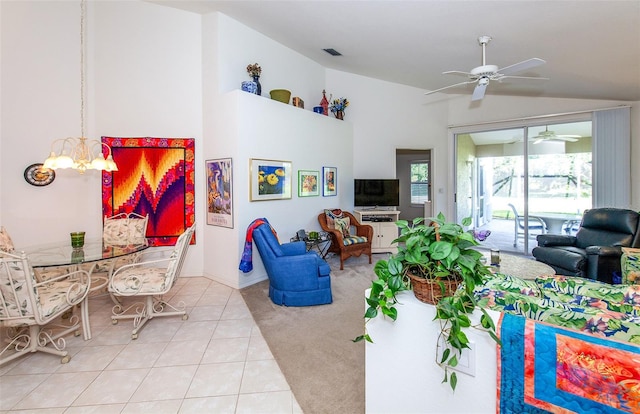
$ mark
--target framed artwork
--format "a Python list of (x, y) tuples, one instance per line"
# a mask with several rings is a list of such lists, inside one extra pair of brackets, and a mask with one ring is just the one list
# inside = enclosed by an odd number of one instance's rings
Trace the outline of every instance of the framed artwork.
[(319, 196), (319, 184), (320, 182), (319, 171), (303, 170), (298, 170), (298, 196), (300, 197)]
[(290, 161), (285, 161), (258, 159), (250, 159), (250, 201), (261, 201), (287, 199), (291, 199), (292, 183), (292, 165)]
[[(128, 214), (132, 212), (149, 217), (146, 236), (151, 246), (173, 246), (181, 234), (195, 222), (195, 138), (123, 137), (103, 137), (101, 141), (111, 147), (113, 156), (118, 166), (118, 171), (102, 171), (102, 198), (103, 216), (109, 217), (121, 213)], [(191, 243), (195, 245), (195, 233)]]
[(337, 167), (323, 167), (323, 196), (337, 196)]
[(232, 167), (232, 158), (224, 158), (205, 161), (206, 171), (207, 195), (207, 224), (224, 227), (233, 228), (233, 210)]

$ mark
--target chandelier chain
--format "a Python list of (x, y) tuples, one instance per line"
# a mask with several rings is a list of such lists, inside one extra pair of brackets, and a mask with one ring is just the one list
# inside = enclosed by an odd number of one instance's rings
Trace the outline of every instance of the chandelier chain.
[(86, 2), (82, 0), (80, 6), (80, 14), (81, 12), (80, 21), (80, 77), (81, 81), (80, 90), (80, 102), (81, 134), (81, 138), (85, 138), (85, 116), (84, 112), (85, 102), (84, 103), (85, 95), (85, 29), (86, 7)]
[[(113, 158), (111, 148), (106, 144), (97, 140), (87, 140), (85, 133), (85, 103), (86, 99), (85, 94), (86, 85), (85, 62), (86, 24), (86, 0), (80, 0), (80, 120), (81, 136), (78, 138), (70, 137), (57, 139), (52, 143), (50, 155), (43, 164), (43, 168), (57, 169), (72, 168), (83, 174), (86, 170), (93, 169), (110, 172), (119, 170)], [(56, 146), (58, 146), (60, 155), (56, 155)]]

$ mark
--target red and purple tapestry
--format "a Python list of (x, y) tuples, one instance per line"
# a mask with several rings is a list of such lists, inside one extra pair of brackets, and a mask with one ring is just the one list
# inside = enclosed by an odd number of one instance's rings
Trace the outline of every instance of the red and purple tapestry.
[(114, 160), (118, 166), (118, 171), (102, 173), (102, 194), (103, 216), (112, 216), (116, 214), (134, 212), (141, 215), (149, 215), (147, 237), (151, 246), (174, 245), (178, 236), (195, 222), (195, 172), (194, 162), (195, 140), (191, 138), (130, 138), (102, 137), (102, 141), (111, 147)]
[(505, 313), (500, 324), (500, 335), (503, 346), (498, 348), (498, 373), (499, 413), (640, 413), (640, 346), (592, 335)]

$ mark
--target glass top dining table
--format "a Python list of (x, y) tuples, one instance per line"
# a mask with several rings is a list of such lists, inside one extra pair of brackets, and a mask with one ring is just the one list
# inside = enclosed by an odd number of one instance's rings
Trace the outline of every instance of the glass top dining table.
[(105, 245), (102, 239), (87, 239), (82, 248), (73, 248), (68, 241), (29, 246), (17, 250), (25, 252), (33, 268), (65, 266), (99, 261), (113, 259), (141, 252), (149, 247), (148, 243), (123, 245)]

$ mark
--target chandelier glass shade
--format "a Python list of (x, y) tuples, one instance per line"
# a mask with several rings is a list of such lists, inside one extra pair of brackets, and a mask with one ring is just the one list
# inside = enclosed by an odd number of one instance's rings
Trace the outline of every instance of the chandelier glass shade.
[[(111, 149), (108, 145), (97, 140), (90, 140), (85, 137), (85, 55), (84, 51), (85, 47), (85, 30), (86, 8), (86, 0), (81, 0), (80, 5), (80, 72), (81, 76), (80, 83), (80, 124), (81, 136), (77, 138), (73, 137), (63, 138), (55, 140), (52, 144), (49, 156), (43, 164), (43, 168), (58, 169), (72, 168), (82, 174), (87, 170), (91, 169), (109, 171), (117, 171), (118, 167), (113, 159)], [(102, 151), (106, 149), (106, 157)], [(60, 155), (56, 155), (56, 148), (57, 150)]]
[[(58, 169), (72, 168), (77, 170), (82, 173), (89, 169), (104, 170), (109, 172), (118, 170), (117, 166), (113, 159), (111, 152), (111, 148), (107, 145), (96, 140), (89, 140), (85, 137), (75, 138), (69, 138), (57, 139), (53, 142), (51, 153), (44, 163), (43, 168)], [(103, 146), (107, 151), (106, 159), (102, 150)], [(60, 155), (56, 155), (55, 149), (57, 145)]]

